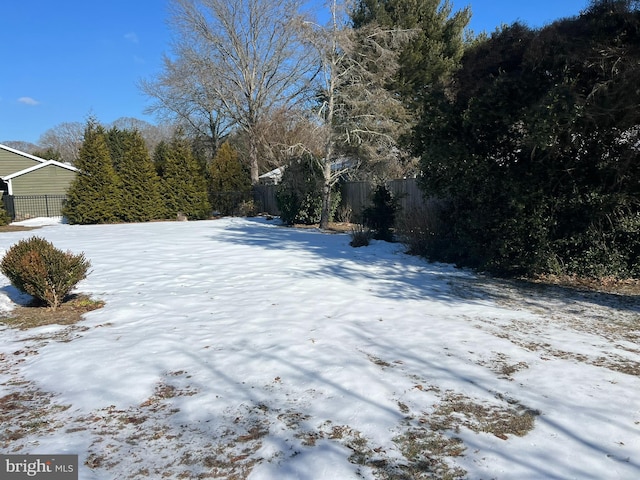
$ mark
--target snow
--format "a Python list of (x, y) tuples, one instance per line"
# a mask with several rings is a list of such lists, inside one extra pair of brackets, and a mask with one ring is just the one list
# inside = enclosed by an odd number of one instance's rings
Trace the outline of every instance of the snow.
[[(80, 479), (145, 478), (183, 478), (318, 479), (407, 478), (387, 476), (414, 465), (413, 478), (440, 478), (441, 470), (419, 469), (398, 440), (409, 431), (428, 436), (437, 418), (455, 422), (434, 432), (443, 438), (464, 442), (462, 453), (421, 452), (443, 468), (463, 468), (468, 479), (640, 479), (640, 360), (638, 303), (633, 299), (593, 294), (523, 290), (442, 264), (432, 264), (404, 254), (400, 245), (374, 241), (368, 248), (350, 248), (348, 235), (282, 227), (264, 219), (223, 218), (215, 221), (82, 226), (35, 220), (26, 222), (41, 229), (0, 234), (0, 252), (35, 233), (60, 248), (87, 255), (93, 270), (76, 290), (106, 302), (105, 307), (87, 314), (79, 325), (42, 327), (23, 331), (0, 326), (0, 400), (25, 384), (46, 394), (46, 428), (32, 429), (13, 441), (0, 434), (0, 444), (7, 453), (75, 453), (80, 455)], [(523, 435), (494, 433), (479, 417), (463, 411), (443, 413), (454, 397), (506, 415), (534, 411), (534, 428)], [(26, 300), (0, 276), (0, 311), (7, 312)]]

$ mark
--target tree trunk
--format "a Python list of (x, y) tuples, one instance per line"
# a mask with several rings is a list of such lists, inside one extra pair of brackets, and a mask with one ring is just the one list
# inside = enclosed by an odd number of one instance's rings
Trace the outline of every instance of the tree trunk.
[[(321, 164), (323, 176), (322, 205), (319, 229), (327, 229), (330, 215), (332, 178), (332, 171), (331, 166), (334, 148), (333, 139), (333, 135), (330, 129), (328, 131), (328, 140), (325, 147), (325, 154)], [(329, 101), (329, 105), (328, 124), (331, 125), (333, 114), (333, 98), (331, 97)]]
[(258, 146), (253, 138), (249, 138), (249, 151), (250, 171), (251, 183), (253, 187), (259, 183), (259, 170), (258, 161), (259, 153)]
[(330, 218), (331, 196), (331, 165), (330, 161), (325, 161), (323, 168), (323, 179), (322, 202), (322, 206), (320, 222), (319, 229), (327, 229), (329, 222)]

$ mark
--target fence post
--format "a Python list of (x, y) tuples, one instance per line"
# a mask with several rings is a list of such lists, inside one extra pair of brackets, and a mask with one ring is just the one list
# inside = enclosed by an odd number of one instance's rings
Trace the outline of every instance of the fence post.
[(3, 198), (5, 209), (7, 213), (11, 219), (11, 221), (15, 221), (16, 219), (15, 202), (15, 197), (12, 195), (4, 195)]

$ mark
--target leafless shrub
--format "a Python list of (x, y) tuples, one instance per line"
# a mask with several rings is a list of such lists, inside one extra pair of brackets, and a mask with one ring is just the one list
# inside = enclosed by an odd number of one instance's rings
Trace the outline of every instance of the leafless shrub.
[(371, 231), (367, 228), (360, 224), (357, 224), (352, 227), (350, 234), (351, 238), (350, 245), (353, 247), (357, 247), (368, 246), (370, 242), (372, 236)]
[(433, 243), (441, 234), (443, 230), (443, 226), (439, 214), (442, 205), (436, 201), (427, 201), (424, 206), (411, 208), (403, 210), (399, 213), (396, 222), (396, 236), (399, 241), (403, 243), (410, 254), (427, 256)]

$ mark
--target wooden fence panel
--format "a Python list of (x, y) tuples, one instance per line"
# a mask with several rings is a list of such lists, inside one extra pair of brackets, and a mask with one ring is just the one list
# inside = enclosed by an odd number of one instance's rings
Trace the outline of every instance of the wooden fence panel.
[(392, 194), (398, 199), (401, 209), (406, 210), (424, 207), (425, 203), (422, 191), (419, 188), (415, 178), (409, 178), (407, 179), (402, 179), (390, 181), (387, 186)]
[(346, 182), (342, 185), (341, 192), (342, 198), (341, 205), (347, 208), (351, 209), (353, 219), (357, 221), (361, 220), (362, 210), (371, 204), (372, 185), (367, 182)]
[(255, 185), (253, 188), (254, 202), (255, 202), (259, 212), (277, 216), (281, 213), (278, 208), (275, 194), (277, 186), (273, 185)]
[[(345, 182), (341, 187), (341, 194), (342, 198), (341, 205), (351, 209), (353, 221), (361, 221), (362, 210), (371, 204), (371, 198), (374, 186), (368, 182)], [(416, 178), (389, 181), (387, 185), (392, 194), (398, 198), (401, 208), (405, 209), (424, 207), (425, 203), (422, 192), (417, 185)], [(273, 185), (258, 185), (254, 187), (254, 199), (260, 211), (272, 215), (279, 215), (275, 194), (277, 186)]]

